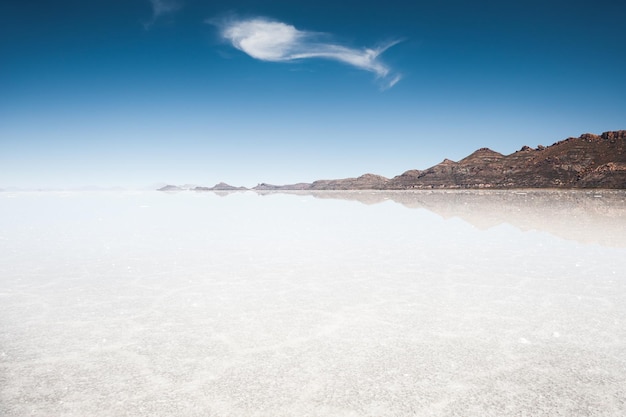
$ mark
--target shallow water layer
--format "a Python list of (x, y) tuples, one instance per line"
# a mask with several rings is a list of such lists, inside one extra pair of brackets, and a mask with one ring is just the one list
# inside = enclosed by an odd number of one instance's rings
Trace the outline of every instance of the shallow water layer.
[(530, 190), (490, 192), (357, 192), (270, 194), (160, 193), (0, 193), (0, 416), (16, 416), (626, 416), (626, 192), (555, 192)]

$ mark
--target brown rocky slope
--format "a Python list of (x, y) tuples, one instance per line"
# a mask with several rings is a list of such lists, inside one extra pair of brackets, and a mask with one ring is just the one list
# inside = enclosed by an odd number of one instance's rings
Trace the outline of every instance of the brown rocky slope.
[(540, 146), (536, 148), (525, 146), (510, 155), (504, 155), (487, 148), (481, 148), (465, 158), (457, 162), (446, 159), (439, 164), (425, 170), (411, 170), (391, 179), (371, 174), (366, 174), (360, 177), (334, 180), (321, 180), (308, 184), (304, 183), (280, 186), (261, 184), (253, 188), (259, 190), (334, 190), (367, 189), (390, 190), (443, 188), (448, 189), (499, 188), (601, 188), (626, 189), (626, 130), (604, 132), (600, 135), (586, 133), (577, 138), (569, 138), (555, 143), (549, 147)]

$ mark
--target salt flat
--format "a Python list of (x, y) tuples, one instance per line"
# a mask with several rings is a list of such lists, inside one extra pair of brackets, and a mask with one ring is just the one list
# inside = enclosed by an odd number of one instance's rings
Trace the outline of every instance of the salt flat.
[(622, 416), (626, 414), (626, 232), (625, 192), (476, 192), (256, 194), (252, 192), (225, 194), (184, 192), (0, 193), (0, 416)]

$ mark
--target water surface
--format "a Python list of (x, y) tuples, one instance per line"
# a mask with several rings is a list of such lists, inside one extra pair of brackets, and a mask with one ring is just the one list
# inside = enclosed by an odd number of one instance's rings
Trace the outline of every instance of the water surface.
[(430, 416), (623, 416), (626, 412), (626, 209), (624, 192), (334, 192), (280, 194), (119, 192), (75, 193), (0, 193), (0, 416)]

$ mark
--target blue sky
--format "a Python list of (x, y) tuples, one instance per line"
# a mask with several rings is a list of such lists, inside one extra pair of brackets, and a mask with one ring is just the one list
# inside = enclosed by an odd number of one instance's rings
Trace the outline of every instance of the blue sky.
[(78, 187), (86, 185), (140, 187), (160, 182), (212, 185), (220, 181), (252, 187), (260, 182), (280, 184), (355, 176), (370, 172), (391, 177), (409, 169), (424, 169), (446, 158), (457, 160), (484, 145), (507, 155), (525, 145), (549, 144), (569, 136), (626, 128), (626, 4), (614, 1), (413, 1), (272, 1), (130, 0), (124, 1), (84, 0), (34, 1), (4, 0), (0, 10), (0, 187)]

